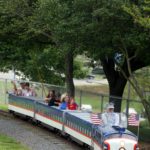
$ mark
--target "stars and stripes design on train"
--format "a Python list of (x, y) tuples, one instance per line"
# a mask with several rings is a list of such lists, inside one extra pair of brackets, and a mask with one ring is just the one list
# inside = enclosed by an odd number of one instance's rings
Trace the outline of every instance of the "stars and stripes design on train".
[(140, 121), (139, 120), (139, 114), (131, 113), (128, 118), (128, 125), (131, 126), (139, 126)]
[(101, 115), (102, 114), (91, 113), (91, 120), (92, 124), (99, 125), (103, 125), (103, 121)]

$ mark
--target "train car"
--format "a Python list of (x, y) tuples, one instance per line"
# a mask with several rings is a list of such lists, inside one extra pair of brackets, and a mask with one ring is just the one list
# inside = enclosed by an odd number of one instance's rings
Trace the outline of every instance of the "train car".
[(134, 134), (127, 130), (123, 128), (117, 127), (113, 126), (115, 127), (106, 126), (104, 127), (100, 126), (97, 126), (99, 127), (95, 127), (93, 134), (93, 144), (94, 150), (139, 150), (137, 143), (137, 138)]
[(93, 124), (91, 122), (91, 118), (90, 120), (91, 113), (87, 112), (77, 111), (70, 111), (65, 113), (64, 131), (64, 132), (77, 139), (81, 142), (87, 145), (91, 146), (92, 144), (92, 126)]
[(111, 127), (111, 126), (98, 125), (94, 125), (91, 120), (91, 113), (77, 110), (78, 111), (62, 110), (58, 109), (60, 108), (55, 107), (51, 107), (44, 103), (44, 102), (37, 100), (34, 98), (17, 96), (13, 94), (9, 94), (9, 98), (8, 107), (9, 110), (20, 114), (29, 116), (35, 120), (39, 121), (48, 126), (55, 128), (64, 134), (68, 135), (72, 137), (78, 141), (87, 145), (92, 149), (95, 150), (139, 150), (137, 143), (137, 137), (132, 133), (126, 129), (121, 127), (119, 127), (122, 126), (126, 126), (126, 122), (125, 115), (121, 114), (119, 114), (120, 121), (119, 126), (116, 126)]
[(22, 114), (26, 116), (34, 118), (32, 117), (34, 117), (35, 109), (35, 99), (33, 97), (29, 97), (17, 96), (13, 94), (9, 93), (8, 102), (8, 108), (10, 112), (14, 112), (20, 114)]
[(48, 105), (42, 102), (38, 102), (37, 100), (35, 108), (35, 115), (34, 119), (39, 121), (45, 124), (60, 130), (62, 131), (63, 129), (64, 120), (63, 113), (65, 113), (61, 110), (57, 108), (48, 106)]

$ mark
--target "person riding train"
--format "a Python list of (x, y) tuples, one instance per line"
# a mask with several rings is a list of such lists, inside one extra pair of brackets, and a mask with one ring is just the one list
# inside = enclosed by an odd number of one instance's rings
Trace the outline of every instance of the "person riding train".
[(107, 103), (106, 112), (102, 114), (103, 125), (106, 126), (118, 126), (119, 124), (119, 115), (116, 113), (114, 113), (114, 104), (113, 103), (109, 103), (108, 105)]

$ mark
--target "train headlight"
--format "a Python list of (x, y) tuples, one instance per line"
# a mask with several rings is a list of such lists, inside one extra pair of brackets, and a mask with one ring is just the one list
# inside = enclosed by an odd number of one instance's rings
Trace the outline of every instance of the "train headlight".
[(120, 142), (120, 146), (119, 150), (127, 150), (123, 147), (125, 147), (125, 145), (124, 141), (122, 141)]
[(125, 145), (124, 141), (121, 141), (120, 144), (121, 148), (125, 146)]

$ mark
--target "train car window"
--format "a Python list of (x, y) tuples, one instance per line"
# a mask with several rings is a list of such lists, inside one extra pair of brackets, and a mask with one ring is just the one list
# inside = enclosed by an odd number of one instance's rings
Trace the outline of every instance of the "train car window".
[(57, 116), (58, 118), (59, 123), (61, 121), (59, 116)]
[(79, 125), (75, 124), (75, 129), (78, 130), (78, 126)]
[(72, 122), (70, 120), (70, 126), (72, 129)]
[(72, 125), (73, 129), (75, 129), (75, 124), (73, 122)]
[(87, 134), (87, 131), (85, 127), (85, 134)]
[(78, 130), (80, 133), (80, 126), (78, 126)]
[(82, 132), (82, 128), (81, 125), (79, 131)]
[(87, 128), (86, 133), (88, 136), (89, 134), (89, 132)]
[(78, 128), (77, 124), (74, 124), (74, 127), (77, 131), (77, 126)]
[(70, 123), (67, 119), (66, 124), (68, 126), (70, 126)]
[(84, 134), (86, 134), (86, 129), (84, 129)]

